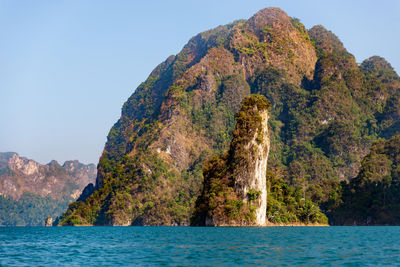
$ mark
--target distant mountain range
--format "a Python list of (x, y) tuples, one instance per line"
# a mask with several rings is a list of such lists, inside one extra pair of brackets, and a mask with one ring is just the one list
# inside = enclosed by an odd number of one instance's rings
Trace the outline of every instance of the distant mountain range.
[(90, 183), (94, 183), (97, 173), (96, 166), (92, 164), (85, 165), (76, 160), (72, 161), (66, 161), (62, 166), (54, 160), (47, 164), (43, 165), (35, 161), (20, 156), (16, 153), (12, 152), (0, 153), (0, 225), (42, 225), (47, 215), (55, 217), (67, 208), (68, 204), (79, 197), (84, 187)]

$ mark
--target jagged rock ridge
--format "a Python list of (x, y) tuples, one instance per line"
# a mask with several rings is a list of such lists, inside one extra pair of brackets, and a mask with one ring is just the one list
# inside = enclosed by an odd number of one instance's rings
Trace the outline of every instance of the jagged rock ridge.
[(94, 183), (97, 173), (96, 168), (94, 164), (85, 165), (76, 160), (72, 161), (66, 161), (62, 166), (53, 160), (48, 165), (43, 165), (32, 160), (19, 156), (17, 153), (10, 152), (6, 153), (0, 153), (0, 195), (5, 196), (9, 196), (15, 199), (19, 199), (24, 192), (35, 194), (44, 197), (48, 196), (54, 199), (60, 199), (64, 197), (69, 197), (74, 200), (79, 197), (84, 187), (90, 183)]

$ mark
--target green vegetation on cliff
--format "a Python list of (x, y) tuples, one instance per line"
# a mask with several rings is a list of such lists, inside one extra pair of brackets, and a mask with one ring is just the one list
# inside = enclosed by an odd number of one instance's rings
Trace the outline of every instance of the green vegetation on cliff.
[(380, 139), (373, 145), (370, 152), (363, 160), (358, 176), (347, 183), (343, 182), (341, 190), (339, 192), (339, 201), (331, 203), (329, 215), (332, 223), (336, 224), (355, 225), (400, 225), (400, 135), (398, 134), (388, 140)]
[(267, 216), (269, 223), (282, 224), (296, 223), (313, 224), (328, 224), (328, 218), (321, 212), (319, 207), (309, 199), (304, 198), (304, 191), (300, 188), (288, 185), (283, 179), (276, 178), (274, 174), (270, 172), (267, 173), (268, 191)]
[[(400, 131), (400, 79), (391, 66), (383, 58), (373, 57), (364, 61), (360, 66), (335, 35), (321, 26), (316, 26), (307, 31), (298, 19), (291, 18), (278, 8), (268, 8), (260, 11), (249, 19), (235, 22), (200, 34), (192, 38), (178, 55), (170, 57), (153, 71), (145, 82), (141, 84), (123, 106), (121, 118), (112, 128), (99, 163), (97, 185), (94, 193), (83, 202), (73, 203), (60, 221), (61, 224), (163, 225), (188, 224), (203, 182), (202, 165), (205, 160), (228, 149), (235, 123), (234, 114), (239, 110), (242, 99), (250, 94), (262, 94), (268, 99), (272, 107), (269, 121), (271, 145), (268, 166), (275, 177), (289, 185), (304, 191), (304, 199), (320, 206), (322, 210), (328, 212), (332, 203), (340, 203), (341, 181), (348, 181), (357, 176), (363, 159), (367, 155), (372, 144), (380, 137), (389, 138)], [(299, 220), (301, 215), (294, 212)]]
[(213, 220), (212, 224), (235, 225), (251, 225), (255, 220), (255, 212), (256, 206), (253, 202), (260, 196), (260, 192), (250, 188), (244, 201), (235, 189), (235, 181), (238, 177), (238, 173), (244, 172), (248, 173), (253, 167), (251, 163), (255, 164), (255, 160), (258, 156), (254, 154), (259, 152), (250, 146), (253, 139), (259, 144), (266, 142), (264, 139), (263, 118), (261, 113), (265, 112), (270, 108), (270, 104), (263, 95), (252, 95), (243, 99), (241, 108), (236, 115), (236, 125), (228, 152), (213, 157), (204, 163), (203, 175), (204, 179), (202, 192), (197, 200), (194, 214), (191, 223), (193, 225), (207, 225), (207, 219)]
[(68, 206), (73, 200), (72, 198), (62, 199), (54, 199), (50, 197), (43, 197), (30, 193), (25, 193), (17, 200), (12, 199), (14, 198), (8, 197), (0, 196), (0, 226), (43, 226), (46, 218), (49, 214), (55, 218), (63, 213)]

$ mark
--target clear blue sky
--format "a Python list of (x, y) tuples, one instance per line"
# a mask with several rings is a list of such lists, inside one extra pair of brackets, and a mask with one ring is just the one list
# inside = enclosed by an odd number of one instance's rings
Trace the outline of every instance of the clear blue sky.
[(107, 1), (75, 0), (62, 1), (0, 0), (0, 151), (12, 151), (46, 164), (53, 158), (61, 162), (70, 159), (77, 159), (86, 163), (97, 163), (104, 146), (109, 129), (119, 118), (122, 105), (140, 83), (144, 81), (154, 67), (170, 55), (178, 53), (187, 41), (199, 32), (243, 18), (248, 18), (260, 9), (271, 6), (280, 7), (290, 15), (299, 18), (308, 28), (320, 23), (336, 34), (359, 62), (373, 55), (384, 56), (399, 73), (400, 67), (400, 0), (333, 0), (329, 1), (313, 0), (260, 1), (212, 0), (193, 1), (187, 0), (132, 1), (112, 0)]

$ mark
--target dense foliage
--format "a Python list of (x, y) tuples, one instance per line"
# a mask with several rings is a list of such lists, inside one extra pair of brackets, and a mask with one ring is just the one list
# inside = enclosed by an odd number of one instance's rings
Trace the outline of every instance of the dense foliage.
[(273, 173), (269, 172), (267, 175), (268, 189), (267, 216), (269, 222), (277, 224), (304, 223), (302, 224), (327, 224), (329, 219), (320, 211), (319, 207), (310, 200), (305, 198), (304, 191), (300, 188), (290, 186), (282, 179), (276, 178)]
[(44, 198), (34, 194), (28, 193), (24, 193), (19, 200), (15, 200), (9, 197), (0, 196), (0, 226), (44, 226), (45, 220), (49, 215), (55, 218), (63, 213), (73, 199), (55, 199), (48, 197)]
[(369, 153), (364, 159), (361, 166), (360, 172), (357, 177), (353, 179), (348, 183), (343, 182), (339, 195), (339, 201), (330, 203), (329, 216), (333, 224), (360, 225), (386, 225), (384, 224), (396, 225), (400, 225), (400, 135), (397, 135), (388, 140), (381, 139), (376, 142)]
[[(139, 158), (124, 158), (124, 165), (129, 171), (124, 172), (121, 168), (114, 170), (115, 179), (105, 179), (102, 187), (91, 195), (85, 202), (79, 201), (70, 204), (68, 211), (61, 218), (60, 225), (74, 225), (78, 224), (93, 225), (123, 224), (119, 222), (127, 222), (128, 225), (158, 224), (158, 216), (173, 216), (177, 224), (184, 224), (184, 219), (191, 205), (189, 201), (194, 201), (194, 195), (198, 193), (193, 191), (193, 182), (187, 174), (180, 178), (176, 173), (168, 171), (168, 166), (154, 155), (142, 153)], [(167, 194), (167, 190), (182, 184), (183, 186), (176, 195)], [(145, 198), (143, 202), (135, 200), (133, 196)], [(167, 210), (163, 210), (163, 204), (168, 204)], [(144, 163), (146, 167), (145, 171), (141, 169)], [(136, 183), (132, 184), (132, 177), (134, 177)], [(104, 212), (104, 207), (108, 208), (107, 212)], [(135, 221), (131, 218), (140, 218)], [(148, 220), (143, 223), (144, 217)], [(148, 194), (141, 193), (145, 190)], [(104, 194), (111, 191), (110, 195)], [(164, 176), (167, 180), (163, 180)]]

